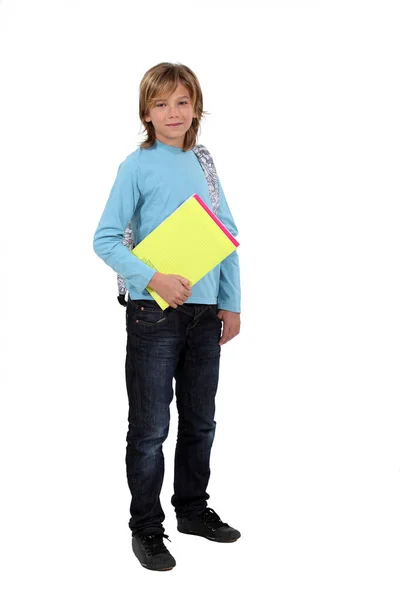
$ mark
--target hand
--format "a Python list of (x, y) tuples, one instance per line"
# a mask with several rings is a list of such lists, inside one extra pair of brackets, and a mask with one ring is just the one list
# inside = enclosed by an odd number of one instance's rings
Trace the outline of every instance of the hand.
[(223, 330), (222, 335), (219, 342), (219, 345), (223, 345), (232, 339), (239, 334), (240, 330), (240, 313), (236, 313), (231, 311), (223, 310), (219, 310), (217, 315), (223, 322)]
[(152, 278), (149, 283), (149, 286), (167, 302), (173, 308), (177, 308), (178, 305), (182, 305), (192, 294), (191, 287), (188, 280), (178, 275), (170, 274), (164, 274), (157, 272)]

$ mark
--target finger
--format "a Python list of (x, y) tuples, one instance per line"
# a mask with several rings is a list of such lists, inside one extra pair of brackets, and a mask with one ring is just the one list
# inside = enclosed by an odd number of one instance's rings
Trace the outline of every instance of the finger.
[(231, 335), (224, 338), (224, 335), (221, 339), (219, 343), (221, 345), (225, 344), (230, 341), (236, 336), (233, 335)]
[(189, 290), (190, 292), (191, 288), (189, 281), (186, 279), (181, 277), (180, 280), (181, 284), (188, 290)]
[(224, 327), (222, 335), (219, 341), (219, 344), (222, 345), (229, 341), (230, 337), (230, 330), (226, 327)]
[(230, 341), (235, 337), (238, 335), (239, 331), (235, 330), (231, 330), (228, 335), (226, 340), (223, 342), (226, 343)]

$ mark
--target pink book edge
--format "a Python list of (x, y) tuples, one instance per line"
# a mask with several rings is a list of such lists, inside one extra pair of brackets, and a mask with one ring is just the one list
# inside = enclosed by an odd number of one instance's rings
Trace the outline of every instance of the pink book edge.
[(239, 242), (237, 241), (223, 224), (209, 208), (200, 197), (196, 194), (192, 195), (199, 203), (202, 207), (209, 215), (220, 228), (223, 232), (234, 245), (236, 248), (239, 246)]

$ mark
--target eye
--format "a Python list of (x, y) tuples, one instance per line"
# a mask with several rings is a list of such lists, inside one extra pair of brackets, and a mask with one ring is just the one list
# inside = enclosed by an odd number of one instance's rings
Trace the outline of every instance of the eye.
[[(157, 102), (156, 107), (160, 107), (166, 104), (164, 103), (158, 103)], [(180, 104), (188, 104), (188, 102), (186, 101), (180, 101)]]

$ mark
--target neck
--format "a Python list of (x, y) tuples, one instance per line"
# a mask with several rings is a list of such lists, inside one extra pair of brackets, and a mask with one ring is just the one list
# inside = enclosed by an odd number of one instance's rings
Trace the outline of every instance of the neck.
[(169, 146), (181, 149), (182, 151), (183, 147), (183, 144), (184, 140), (182, 139), (170, 140), (164, 139), (160, 139), (157, 135), (155, 139), (162, 143)]

